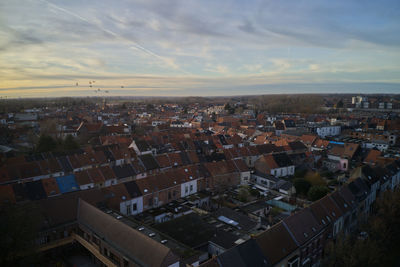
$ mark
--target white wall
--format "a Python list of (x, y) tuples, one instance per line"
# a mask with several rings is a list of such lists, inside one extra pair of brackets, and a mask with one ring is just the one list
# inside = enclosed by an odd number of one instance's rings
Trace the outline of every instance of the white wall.
[[(181, 184), (181, 197), (185, 197), (189, 195), (193, 194), (197, 192), (197, 180), (194, 179), (194, 180), (187, 182)], [(192, 190), (190, 190), (190, 189), (192, 185)]]
[(109, 179), (111, 180), (106, 180), (104, 184), (105, 187), (111, 186), (112, 185), (117, 184), (117, 179)]
[(249, 183), (250, 179), (250, 171), (246, 171), (248, 172), (241, 172), (240, 176), (241, 180), (241, 184), (243, 185), (247, 185)]
[(94, 183), (88, 183), (90, 184), (81, 185), (80, 188), (82, 190), (86, 190), (94, 187)]
[[(120, 203), (120, 212), (123, 214), (127, 215), (127, 205), (130, 209), (130, 215), (135, 215), (143, 212), (143, 198), (142, 196), (123, 202)], [(135, 204), (137, 205), (137, 209), (135, 210), (136, 211), (132, 210), (132, 205)]]
[(320, 137), (325, 138), (327, 136), (335, 136), (339, 135), (341, 131), (341, 127), (339, 126), (328, 126), (324, 127), (318, 127), (317, 129), (317, 133)]
[(271, 169), (271, 175), (274, 175), (276, 177), (282, 177), (287, 176), (294, 175), (294, 171), (295, 169), (294, 165), (290, 165), (292, 166), (283, 167), (281, 168)]

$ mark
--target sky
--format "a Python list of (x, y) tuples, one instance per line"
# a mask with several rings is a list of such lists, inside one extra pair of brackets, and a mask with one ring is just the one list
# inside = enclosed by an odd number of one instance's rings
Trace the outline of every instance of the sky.
[(211, 96), (294, 93), (400, 93), (400, 1), (300, 0), (262, 0), (258, 1), (248, 0), (159, 0), (0, 0), (0, 98), (76, 96)]

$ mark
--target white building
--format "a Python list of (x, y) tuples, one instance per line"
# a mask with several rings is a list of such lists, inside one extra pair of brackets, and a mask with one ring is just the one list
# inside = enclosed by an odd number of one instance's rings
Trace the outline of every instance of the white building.
[(341, 127), (339, 126), (325, 126), (321, 127), (318, 127), (316, 130), (317, 134), (322, 138), (324, 138), (328, 136), (336, 136), (340, 135), (341, 131)]
[(127, 200), (127, 199), (121, 201), (120, 206), (120, 211), (122, 214), (129, 215), (135, 215), (143, 212), (143, 197), (141, 196), (136, 198), (135, 198)]
[(197, 180), (189, 177), (190, 180), (181, 184), (181, 197), (184, 197), (197, 193)]

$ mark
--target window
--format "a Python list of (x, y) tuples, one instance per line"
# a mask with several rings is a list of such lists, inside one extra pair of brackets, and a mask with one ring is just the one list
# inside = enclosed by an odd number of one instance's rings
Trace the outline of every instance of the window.
[(189, 188), (187, 187), (189, 186), (185, 186), (185, 193), (188, 193)]
[(117, 264), (118, 267), (120, 265), (120, 261), (118, 257), (114, 254), (111, 252), (109, 252), (109, 257), (113, 262)]
[(194, 191), (193, 190), (193, 185), (190, 185), (190, 192)]
[(126, 215), (131, 215), (131, 207), (132, 206), (128, 205), (126, 207)]
[(288, 261), (288, 266), (291, 267), (298, 267), (300, 262), (299, 263), (299, 258), (297, 255), (295, 256)]
[(96, 245), (100, 245), (100, 241), (97, 237), (93, 236), (92, 237), (93, 244), (94, 242)]
[(133, 203), (132, 205), (132, 209), (133, 211), (137, 211), (137, 203)]

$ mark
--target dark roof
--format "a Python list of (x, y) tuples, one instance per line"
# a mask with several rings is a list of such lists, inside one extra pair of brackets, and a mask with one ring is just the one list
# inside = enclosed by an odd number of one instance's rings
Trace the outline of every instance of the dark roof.
[(284, 148), (282, 147), (277, 147), (276, 145), (272, 144), (264, 144), (256, 146), (256, 148), (259, 152), (259, 154), (269, 154), (275, 152), (283, 152), (284, 150)]
[(29, 199), (32, 200), (38, 200), (47, 198), (47, 195), (42, 183), (39, 179), (38, 181), (35, 181), (26, 183), (26, 187)]
[(288, 155), (285, 153), (282, 153), (278, 154), (273, 154), (273, 157), (275, 161), (278, 165), (280, 167), (285, 167), (293, 165), (293, 163), (290, 159)]
[(152, 149), (151, 148), (147, 142), (143, 140), (136, 140), (135, 143), (140, 152), (148, 151)]
[(136, 174), (134, 169), (133, 168), (130, 164), (124, 164), (126, 165), (113, 166), (112, 169), (114, 173), (118, 180), (119, 179), (120, 179), (133, 176)]
[(224, 153), (220, 153), (215, 152), (211, 153), (213, 154), (207, 155), (205, 157), (207, 161), (208, 162), (219, 161), (226, 160)]
[(292, 234), (295, 240), (299, 246), (303, 245), (305, 243), (313, 237), (318, 234), (322, 227), (317, 221), (316, 219), (309, 209), (304, 209), (290, 216), (283, 220), (283, 223), (287, 226), (289, 230)]
[(235, 246), (235, 240), (236, 242), (239, 238), (238, 236), (230, 232), (229, 232), (222, 230), (216, 230), (216, 231), (215, 235), (211, 238), (210, 242), (211, 242), (225, 249), (229, 249)]
[(341, 197), (353, 208), (357, 207), (356, 206), (356, 200), (354, 195), (349, 188), (348, 185), (344, 185), (337, 190)]
[(108, 161), (115, 161), (115, 158), (111, 152), (112, 151), (107, 150), (109, 149), (104, 149), (103, 152), (106, 157)]
[(23, 184), (17, 183), (12, 185), (16, 201), (18, 202), (20, 201), (27, 200), (28, 198), (28, 193), (25, 185)]
[(293, 186), (291, 182), (290, 181), (282, 180), (284, 179), (279, 179), (277, 183), (273, 186), (278, 190), (281, 189), (286, 191), (290, 190)]
[(368, 165), (366, 165), (362, 167), (362, 173), (365, 177), (366, 178), (365, 180), (368, 186), (371, 188), (371, 186), (380, 180), (380, 175), (374, 171), (375, 170)]
[(285, 126), (283, 122), (279, 121), (275, 121), (275, 126), (276, 130), (285, 130)]
[(236, 267), (259, 266), (271, 266), (263, 255), (262, 251), (260, 249), (255, 240), (251, 239), (225, 252), (218, 256), (217, 260), (220, 266), (227, 267)]
[(135, 181), (131, 181), (124, 184), (131, 198), (135, 198), (138, 197), (142, 195), (140, 190), (136, 182)]
[(289, 145), (292, 150), (307, 150), (307, 148), (302, 142), (298, 141), (293, 141), (295, 142), (290, 142)]
[(333, 200), (341, 210), (343, 214), (350, 211), (351, 209), (351, 203), (349, 203), (340, 195), (339, 191), (335, 191), (330, 195)]
[(157, 162), (152, 155), (148, 154), (144, 155), (139, 156), (140, 159), (144, 166), (146, 170), (151, 170), (160, 168)]
[(187, 165), (191, 164), (191, 162), (186, 152), (183, 152), (179, 153), (182, 160), (183, 165)]
[(88, 189), (90, 190), (78, 191), (41, 200), (37, 202), (41, 209), (45, 219), (43, 227), (48, 228), (76, 221), (77, 213), (78, 202), (78, 198), (81, 198), (90, 203), (96, 205), (101, 205), (105, 200), (105, 194), (99, 189)]
[(64, 172), (71, 172), (73, 169), (67, 157), (66, 156), (62, 156), (57, 158)]
[(255, 237), (255, 239), (264, 255), (268, 260), (272, 264), (276, 264), (285, 257), (297, 249), (297, 245), (291, 235), (287, 228), (280, 222), (269, 229), (260, 234)]
[(348, 187), (357, 200), (357, 201), (361, 201), (365, 199), (369, 193), (369, 189), (368, 187), (363, 180), (364, 179), (358, 178), (348, 184)]
[(220, 141), (221, 144), (224, 145), (228, 145), (227, 141), (226, 140), (224, 135), (218, 135), (218, 137)]
[(295, 120), (284, 120), (284, 123), (286, 127), (296, 127), (296, 125), (294, 121)]

